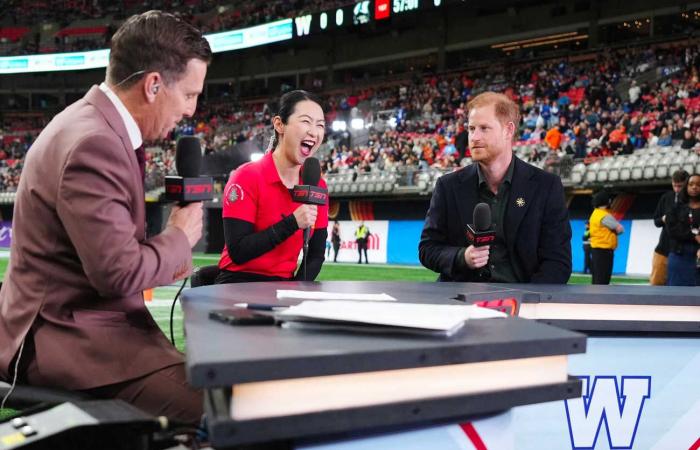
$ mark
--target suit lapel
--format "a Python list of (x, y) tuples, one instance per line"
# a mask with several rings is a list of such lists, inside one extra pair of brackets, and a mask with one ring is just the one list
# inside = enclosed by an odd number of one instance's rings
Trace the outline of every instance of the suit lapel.
[[(132, 150), (131, 153), (133, 153), (132, 145), (124, 122), (114, 105), (106, 95), (102, 92), (98, 86), (93, 86), (84, 97), (87, 102), (91, 104), (101, 112), (109, 125), (121, 139), (126, 150)], [(134, 155), (134, 157), (134, 163), (136, 160)]]
[[(504, 220), (504, 232), (508, 248), (512, 250), (514, 247), (518, 230), (522, 221), (534, 199), (537, 194), (536, 190), (537, 186), (529, 181), (535, 172), (532, 169), (530, 165), (513, 156), (515, 159), (515, 165), (509, 197)], [(544, 193), (539, 194), (544, 196)]]
[(464, 225), (473, 223), (473, 211), (479, 200), (478, 193), (478, 177), (476, 169), (476, 162), (471, 165), (460, 170), (459, 178), (459, 190), (453, 191), (454, 199), (458, 209), (459, 215)]
[[(132, 167), (133, 181), (133, 186), (135, 190), (135, 198), (143, 200), (145, 196), (144, 183), (140, 167), (123, 119), (112, 102), (102, 90), (97, 86), (93, 86), (84, 97), (85, 101), (92, 105), (104, 116), (105, 120), (112, 130), (119, 136), (123, 146), (122, 150), (126, 153)], [(136, 206), (134, 213), (134, 219), (137, 226), (137, 237), (140, 241), (145, 238), (145, 208)], [(137, 204), (143, 205), (145, 203), (140, 203), (137, 199)]]

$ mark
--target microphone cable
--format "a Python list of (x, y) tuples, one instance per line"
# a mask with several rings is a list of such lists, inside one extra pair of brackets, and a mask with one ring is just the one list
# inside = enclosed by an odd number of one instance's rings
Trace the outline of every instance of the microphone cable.
[[(310, 238), (308, 240), (305, 235), (304, 237), (303, 248), (303, 265), (304, 281), (307, 281), (307, 264), (308, 254), (309, 242), (308, 242)], [(309, 230), (309, 235), (310, 235), (310, 231)]]
[(24, 346), (27, 338), (25, 337), (21, 343), (17, 356), (14, 367), (14, 373), (12, 382), (10, 387), (6, 394), (0, 403), (0, 409), (4, 409), (7, 401), (13, 392), (16, 386), (18, 378), (18, 372), (21, 358), (23, 351)]
[(172, 345), (175, 346), (174, 329), (173, 323), (174, 321), (174, 311), (176, 303), (187, 282), (190, 279), (187, 276), (183, 281), (183, 282), (175, 296), (171, 305), (170, 313), (169, 324), (170, 337)]

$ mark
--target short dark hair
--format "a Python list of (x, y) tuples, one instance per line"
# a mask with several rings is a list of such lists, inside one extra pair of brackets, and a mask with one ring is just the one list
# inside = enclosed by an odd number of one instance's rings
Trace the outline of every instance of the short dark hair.
[(680, 169), (675, 171), (672, 175), (672, 182), (679, 183), (684, 183), (689, 179), (689, 175), (688, 172), (682, 169)]
[[(273, 116), (279, 116), (283, 124), (287, 124), (289, 117), (293, 114), (297, 103), (308, 100), (316, 103), (323, 108), (320, 98), (314, 94), (304, 90), (294, 90), (284, 94), (280, 97), (279, 104), (276, 114)], [(279, 142), (279, 133), (274, 129), (274, 136), (271, 142), (270, 149), (274, 151)]]
[(113, 86), (128, 88), (134, 85), (140, 78), (134, 74), (154, 72), (160, 73), (166, 85), (178, 81), (185, 73), (188, 62), (192, 59), (199, 59), (209, 64), (213, 55), (208, 42), (199, 30), (172, 14), (153, 10), (130, 17), (122, 24), (111, 39), (109, 62), (107, 70), (107, 81)]
[(610, 199), (611, 199), (610, 195), (607, 191), (603, 190), (593, 195), (592, 200), (592, 207), (597, 208), (603, 206), (608, 206), (610, 203)]

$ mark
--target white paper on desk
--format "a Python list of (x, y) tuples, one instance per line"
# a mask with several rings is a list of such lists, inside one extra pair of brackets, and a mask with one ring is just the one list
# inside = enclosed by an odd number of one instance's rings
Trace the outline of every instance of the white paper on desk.
[(354, 293), (342, 293), (315, 291), (287, 290), (277, 290), (277, 299), (293, 299), (316, 300), (342, 300), (365, 301), (373, 301), (377, 302), (392, 301), (396, 301), (396, 298), (384, 293), (378, 294)]
[(471, 305), (448, 305), (401, 303), (340, 301), (329, 301), (305, 301), (295, 306), (290, 307), (275, 316), (281, 320), (312, 320), (353, 322), (363, 324), (368, 324), (442, 331), (456, 330), (467, 319), (505, 317), (503, 313)]

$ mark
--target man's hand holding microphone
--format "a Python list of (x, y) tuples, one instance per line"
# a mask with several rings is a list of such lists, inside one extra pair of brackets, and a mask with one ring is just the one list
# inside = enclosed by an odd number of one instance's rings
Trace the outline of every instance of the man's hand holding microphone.
[(477, 269), (486, 266), (488, 262), (490, 246), (486, 245), (478, 247), (476, 247), (472, 244), (467, 247), (464, 256), (465, 261), (467, 265), (470, 269)]
[(202, 235), (203, 221), (203, 206), (202, 202), (190, 203), (184, 206), (173, 205), (166, 227), (174, 226), (180, 229), (186, 235), (191, 249), (199, 241)]
[(165, 181), (166, 195), (166, 200), (178, 202), (172, 208), (166, 227), (177, 227), (186, 235), (191, 248), (195, 246), (202, 236), (203, 220), (203, 200), (211, 200), (213, 193), (211, 177), (199, 177), (202, 157), (199, 139), (193, 136), (183, 136), (178, 140), (176, 150), (176, 169), (179, 176), (167, 176)]
[(478, 277), (487, 282), (491, 277), (491, 272), (487, 266), (489, 258), (490, 246), (495, 240), (495, 230), (491, 221), (491, 210), (488, 204), (484, 203), (479, 203), (474, 207), (473, 218), (473, 224), (467, 225), (467, 240), (469, 244), (465, 251), (464, 256), (466, 265), (471, 269), (478, 270)]

